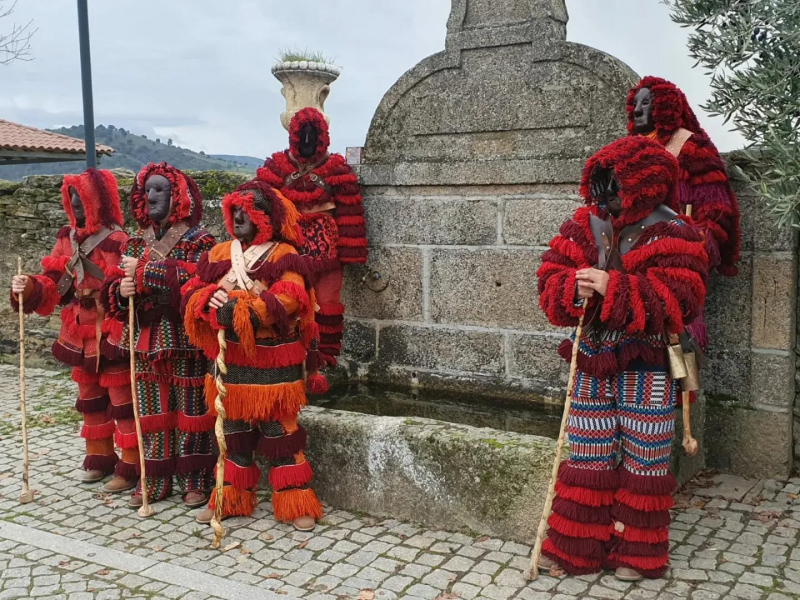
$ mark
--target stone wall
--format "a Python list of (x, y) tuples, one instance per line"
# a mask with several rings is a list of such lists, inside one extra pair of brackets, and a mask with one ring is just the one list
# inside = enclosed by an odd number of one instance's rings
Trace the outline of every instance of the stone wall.
[[(31, 176), (20, 182), (0, 181), (0, 281), (6, 289), (17, 269), (17, 256), (22, 257), (24, 273), (36, 273), (40, 271), (39, 262), (44, 254), (49, 253), (54, 244), (57, 231), (67, 223), (60, 197), (61, 176)], [(244, 174), (208, 171), (204, 172), (188, 172), (198, 182), (205, 200), (206, 212), (204, 221), (215, 236), (223, 235), (223, 226), (219, 208), (222, 195), (247, 179)], [(29, 360), (32, 364), (49, 358), (49, 347), (60, 326), (58, 314), (48, 318), (34, 316), (27, 318)], [(0, 302), (0, 353), (17, 353), (18, 317), (11, 310), (7, 299)], [(113, 170), (118, 181), (120, 197), (128, 231), (134, 231), (135, 227), (130, 214), (128, 198), (134, 177), (133, 171)]]

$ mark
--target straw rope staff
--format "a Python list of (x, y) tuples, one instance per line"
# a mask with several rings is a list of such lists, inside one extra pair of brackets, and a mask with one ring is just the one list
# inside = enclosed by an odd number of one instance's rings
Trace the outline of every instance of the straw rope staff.
[[(20, 402), (21, 428), (23, 451), (23, 459), (22, 490), (19, 499), (20, 504), (26, 504), (33, 501), (34, 494), (29, 488), (29, 452), (27, 423), (25, 375), (25, 333), (23, 297), (24, 293), (18, 295), (19, 311), (19, 343), (20, 365)], [(22, 258), (18, 256), (17, 265), (18, 263), (17, 275), (22, 276)]]
[(574, 338), (566, 397), (563, 412), (559, 436), (557, 440), (556, 450), (547, 495), (538, 528), (535, 542), (531, 557), (531, 566), (526, 575), (529, 580), (537, 580), (539, 575), (538, 564), (541, 552), (548, 520), (552, 509), (552, 505), (555, 494), (555, 486), (561, 461), (562, 452), (566, 435), (566, 431), (577, 369), (577, 359), (588, 299), (584, 299), (582, 307), (583, 311), (579, 319)]
[(140, 467), (140, 482), (142, 493), (142, 505), (138, 511), (139, 517), (149, 517), (153, 515), (154, 511), (148, 500), (143, 439), (137, 394), (137, 387), (135, 377), (135, 353), (134, 330), (134, 298), (130, 295), (128, 306), (128, 320), (129, 342), (130, 366), (130, 380), (134, 418), (139, 453)]
[(225, 529), (222, 525), (224, 497), (224, 476), (227, 448), (225, 440), (224, 423), (227, 415), (224, 406), (224, 400), (227, 394), (227, 390), (224, 384), (224, 377), (227, 373), (225, 358), (227, 347), (224, 329), (220, 329), (217, 335), (219, 350), (216, 360), (216, 371), (215, 382), (217, 390), (217, 395), (214, 402), (215, 409), (217, 414), (214, 429), (219, 451), (216, 465), (215, 504), (215, 511), (211, 523), (213, 533), (212, 548), (219, 548), (225, 533)]

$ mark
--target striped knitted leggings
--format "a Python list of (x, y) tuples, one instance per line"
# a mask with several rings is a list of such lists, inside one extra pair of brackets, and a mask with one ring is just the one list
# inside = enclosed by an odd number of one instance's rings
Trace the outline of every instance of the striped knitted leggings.
[(78, 385), (78, 398), (75, 406), (76, 410), (82, 414), (83, 424), (80, 435), (85, 439), (86, 453), (83, 464), (84, 470), (99, 470), (107, 474), (114, 472), (119, 475), (124, 471), (125, 452), (123, 451), (123, 461), (119, 460), (114, 448), (114, 438), (115, 428), (124, 427), (129, 424), (133, 427), (132, 412), (129, 417), (124, 405), (130, 408), (131, 397), (127, 371), (125, 363), (117, 363), (103, 366), (100, 373), (91, 373), (79, 367), (73, 367), (72, 378)]
[(627, 371), (607, 380), (600, 380), (578, 372), (568, 422), (570, 458), (560, 466), (547, 540), (543, 547), (543, 554), (556, 561), (569, 573), (582, 574), (623, 566), (633, 568), (646, 577), (659, 578), (667, 568), (669, 547), (668, 530), (675, 480), (669, 472), (670, 454), (674, 436), (674, 407), (676, 387), (666, 371)]
[[(269, 482), (273, 490), (272, 501), (275, 519), (280, 522), (290, 522), (301, 516), (311, 516), (319, 520), (322, 516), (321, 506), (314, 492), (309, 486), (312, 475), (312, 470), (303, 453), (306, 442), (306, 431), (297, 424), (297, 416), (280, 421), (269, 421), (251, 422), (239, 420), (226, 420), (224, 424), (226, 443), (228, 451), (225, 463), (224, 479), (225, 483), (223, 511), (225, 516), (250, 516), (257, 505), (256, 490), (262, 472), (256, 463), (254, 453), (263, 457), (270, 463)], [(208, 508), (215, 508), (216, 495), (212, 493)]]

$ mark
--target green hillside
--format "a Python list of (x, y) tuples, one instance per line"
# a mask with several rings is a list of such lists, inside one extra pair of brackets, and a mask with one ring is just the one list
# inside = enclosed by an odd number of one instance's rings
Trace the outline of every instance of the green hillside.
[[(176, 146), (169, 140), (151, 140), (143, 135), (136, 135), (122, 128), (100, 125), (95, 128), (96, 142), (114, 148), (115, 154), (101, 158), (100, 167), (108, 169), (117, 168), (126, 168), (136, 172), (145, 164), (165, 161), (177, 168), (191, 170), (216, 170), (255, 173), (254, 168)], [(44, 174), (60, 174), (81, 172), (86, 166), (82, 161), (22, 165), (0, 166), (0, 179), (16, 181), (27, 175)], [(84, 126), (80, 125), (64, 128), (55, 129), (51, 131), (84, 140)]]

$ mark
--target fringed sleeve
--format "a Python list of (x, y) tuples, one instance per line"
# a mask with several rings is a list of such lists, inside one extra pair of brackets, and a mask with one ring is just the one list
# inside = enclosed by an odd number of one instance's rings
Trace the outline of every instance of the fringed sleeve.
[(590, 208), (584, 207), (577, 210), (573, 218), (563, 224), (558, 235), (551, 240), (548, 250), (542, 255), (542, 264), (537, 272), (538, 282), (539, 304), (552, 324), (558, 326), (576, 326), (582, 310), (581, 303), (577, 301), (575, 275), (578, 270), (590, 267), (597, 263), (597, 253), (589, 225)]
[[(65, 272), (66, 265), (71, 255), (71, 246), (69, 240), (69, 227), (63, 227), (57, 234), (56, 244), (50, 254), (41, 260), (42, 274), (29, 276), (29, 281), (23, 296), (24, 312), (27, 314), (35, 312), (41, 316), (49, 316), (62, 301), (57, 289), (57, 283)], [(10, 302), (14, 311), (19, 312), (19, 301), (17, 295), (10, 292)], [(67, 296), (63, 300), (68, 300)]]
[(146, 247), (140, 230), (136, 236), (130, 238), (121, 245), (121, 253), (116, 270), (107, 273), (100, 294), (100, 299), (106, 312), (110, 317), (123, 322), (127, 321), (128, 300), (122, 297), (119, 291), (121, 280), (125, 277), (122, 268), (122, 257), (140, 258), (143, 254)]
[(207, 357), (211, 359), (216, 357), (218, 350), (216, 331), (221, 328), (216, 318), (216, 311), (208, 309), (208, 302), (215, 292), (221, 288), (215, 283), (204, 282), (200, 277), (192, 277), (181, 289), (181, 311), (186, 332), (191, 344), (202, 350)]
[(623, 258), (624, 273), (612, 270), (600, 315), (608, 330), (626, 331), (631, 334), (641, 333), (658, 334), (666, 330), (672, 333), (681, 333), (685, 324), (693, 320), (705, 301), (705, 284), (707, 276), (708, 260), (701, 234), (698, 230), (687, 222), (684, 216), (668, 222), (659, 223), (648, 228), (631, 250)]
[(692, 206), (692, 217), (699, 230), (704, 234), (710, 269), (717, 269), (722, 275), (735, 276), (738, 272), (737, 264), (739, 260), (741, 239), (739, 206), (721, 159), (714, 148), (699, 147), (690, 139), (684, 146), (680, 156), (680, 162), (687, 180), (682, 182), (683, 191), (681, 201)]
[(339, 240), (337, 251), (341, 263), (365, 263), (368, 255), (363, 202), (357, 177), (341, 155), (335, 154), (330, 157), (332, 173), (326, 178), (326, 182), (332, 187), (336, 210), (334, 216), (338, 228)]

